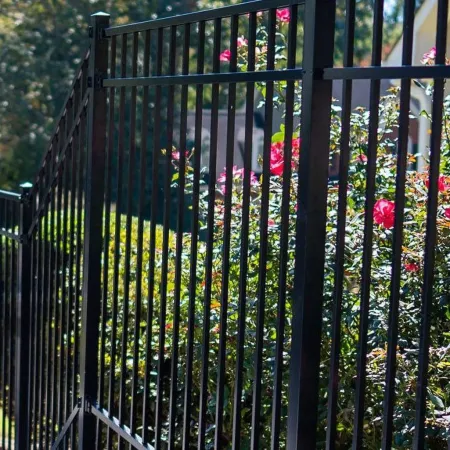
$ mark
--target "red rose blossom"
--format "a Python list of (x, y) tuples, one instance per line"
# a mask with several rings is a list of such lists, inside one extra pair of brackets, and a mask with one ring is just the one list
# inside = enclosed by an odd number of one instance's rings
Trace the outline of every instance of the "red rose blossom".
[(384, 228), (389, 229), (394, 226), (395, 214), (394, 216), (395, 202), (384, 199), (380, 199), (375, 203), (374, 210), (374, 219), (375, 223), (383, 226)]
[(285, 8), (277, 10), (276, 14), (277, 18), (283, 23), (287, 23), (290, 22), (290, 12), (289, 8)]
[(292, 141), (292, 153), (293, 159), (298, 159), (299, 157), (300, 148), (301, 144), (301, 139), (299, 138), (293, 138)]
[(405, 265), (405, 270), (409, 272), (415, 272), (419, 271), (420, 268), (419, 265), (413, 262), (411, 262), (406, 264)]
[[(449, 189), (450, 186), (447, 183), (446, 177), (444, 175), (440, 175), (438, 179), (438, 188), (439, 192), (443, 192)], [(429, 180), (428, 178), (425, 182), (426, 187), (429, 188)]]
[[(276, 142), (271, 145), (270, 164), (270, 170), (273, 175), (282, 176), (284, 169), (284, 142)], [(296, 162), (298, 162), (299, 155), (301, 143), (301, 138), (293, 138), (291, 143), (292, 147), (292, 156), (291, 167), (294, 168)]]
[(449, 207), (445, 209), (444, 212), (444, 216), (449, 219), (450, 219), (450, 207)]
[(231, 52), (228, 48), (227, 50), (224, 50), (220, 55), (220, 61), (224, 62), (228, 62), (231, 61)]
[(368, 159), (366, 155), (365, 154), (361, 154), (356, 157), (356, 161), (360, 163), (366, 163)]
[(270, 164), (270, 169), (272, 174), (279, 176), (283, 175), (284, 165), (283, 144), (280, 142), (271, 145)]

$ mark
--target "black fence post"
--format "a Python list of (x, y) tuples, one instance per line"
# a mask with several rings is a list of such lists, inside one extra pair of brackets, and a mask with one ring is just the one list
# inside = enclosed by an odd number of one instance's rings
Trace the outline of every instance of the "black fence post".
[(108, 61), (108, 43), (103, 30), (109, 26), (110, 16), (104, 13), (98, 13), (91, 16), (90, 38), (91, 42), (88, 78), (89, 94), (88, 118), (85, 217), (83, 280), (82, 321), (80, 355), (80, 393), (82, 408), (79, 415), (79, 449), (87, 449), (92, 447), (96, 431), (96, 418), (85, 410), (87, 403), (93, 402), (97, 396), (98, 382), (98, 362), (99, 328), (101, 309), (101, 263), (103, 232), (103, 213), (106, 146), (107, 106), (107, 94), (102, 85), (102, 80), (107, 77)]
[(20, 450), (28, 450), (30, 441), (29, 436), (29, 408), (30, 378), (29, 355), (30, 333), (31, 283), (30, 275), (31, 271), (31, 247), (27, 235), (31, 225), (32, 215), (32, 210), (30, 198), (30, 194), (31, 184), (27, 183), (21, 185), (21, 198), (19, 232), (21, 239), (18, 248), (18, 268), (17, 291), (16, 318), (16, 363), (15, 404), (15, 449)]
[(295, 277), (294, 286), (291, 358), (289, 384), (288, 431), (287, 449), (292, 450), (296, 449), (311, 450), (316, 449), (319, 392), (320, 360), (326, 227), (327, 195), (329, 164), (330, 120), (332, 92), (332, 81), (321, 79), (324, 68), (333, 67), (336, 0), (305, 0), (305, 26), (302, 93), (302, 126), (301, 130), (302, 146), (299, 163), (298, 210)]

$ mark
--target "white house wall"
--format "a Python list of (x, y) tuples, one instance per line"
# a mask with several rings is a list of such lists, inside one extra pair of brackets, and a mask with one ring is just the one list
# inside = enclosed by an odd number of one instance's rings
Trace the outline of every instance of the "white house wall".
[[(413, 55), (413, 65), (420, 65), (424, 54), (435, 46), (436, 38), (437, 10), (437, 0), (426, 0), (419, 9), (416, 14), (414, 26)], [(418, 117), (418, 150), (423, 156), (418, 162), (418, 170), (424, 170), (428, 156), (429, 143), (430, 141), (428, 132), (429, 126), (429, 121), (424, 117)], [(425, 95), (423, 89), (419, 88), (413, 83), (411, 83), (411, 95), (418, 103), (418, 111), (431, 111), (431, 99)], [(386, 66), (400, 66), (402, 63), (402, 54), (403, 40), (401, 37), (383, 63)], [(450, 33), (447, 38), (447, 55), (450, 55)], [(399, 86), (400, 80), (391, 80), (392, 84)], [(445, 90), (449, 93), (450, 87)]]

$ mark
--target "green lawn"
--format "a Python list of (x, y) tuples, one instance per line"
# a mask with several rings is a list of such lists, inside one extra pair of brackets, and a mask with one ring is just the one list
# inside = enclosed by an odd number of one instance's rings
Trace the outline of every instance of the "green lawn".
[(5, 430), (4, 429), (3, 431), (3, 411), (1, 407), (0, 408), (0, 443), (2, 438), (3, 432), (5, 431), (5, 438), (9, 437), (8, 436), (8, 431), (7, 431), (9, 427), (9, 420), (7, 416), (5, 418)]

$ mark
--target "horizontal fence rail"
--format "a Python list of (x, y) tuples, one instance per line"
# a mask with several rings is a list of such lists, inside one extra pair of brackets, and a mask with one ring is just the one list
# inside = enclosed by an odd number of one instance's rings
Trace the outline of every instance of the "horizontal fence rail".
[[(263, 71), (251, 73), (244, 72), (238, 73), (218, 73), (164, 76), (143, 78), (145, 77), (107, 79), (103, 81), (103, 87), (122, 87), (181, 85), (186, 84), (190, 85), (201, 84), (240, 82), (259, 82), (278, 81), (301, 80), (304, 75), (304, 69), (287, 69), (280, 71)], [(315, 75), (315, 79), (320, 80), (384, 80), (401, 79), (407, 77), (420, 79), (427, 78), (450, 78), (450, 66), (416, 67), (412, 66), (410, 67), (386, 67), (342, 68), (333, 68), (325, 69)]]
[(242, 4), (213, 9), (175, 16), (168, 18), (164, 18), (137, 23), (112, 27), (105, 29), (105, 36), (121, 35), (130, 33), (167, 28), (174, 26), (199, 23), (203, 21), (212, 21), (218, 19), (224, 19), (233, 16), (245, 15), (247, 14), (266, 11), (272, 8), (284, 8), (290, 5), (297, 5), (304, 4), (305, 0), (254, 0)]
[[(422, 66), (413, 58), (415, 1), (404, 1), (402, 55), (396, 66), (382, 65), (385, 2), (374, 0), (371, 29), (372, 49), (369, 66), (355, 66), (355, 31), (359, 25), (356, 0), (347, 0), (345, 8), (329, 0), (259, 0), (217, 9), (111, 27), (107, 13), (94, 14), (89, 29), (90, 46), (75, 76), (36, 179), (19, 194), (0, 191), (0, 449), (65, 449), (286, 448), (291, 449), (384, 448), (442, 449), (448, 447), (450, 422), (446, 368), (450, 363), (448, 341), (450, 193), (449, 110), (444, 83), (450, 74), (446, 58), (448, 0), (437, 0), (436, 48), (425, 55)], [(424, 111), (413, 111), (416, 88), (428, 99)], [(415, 129), (425, 144), (416, 152), (409, 147)], [(354, 105), (360, 82), (368, 104)], [(338, 18), (344, 27), (343, 39), (335, 39)]]

